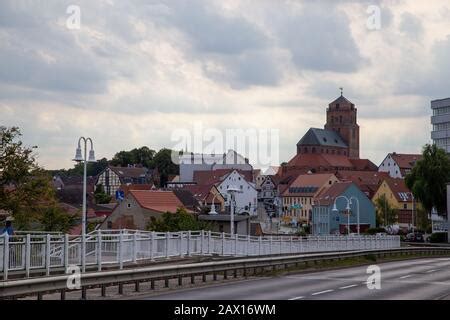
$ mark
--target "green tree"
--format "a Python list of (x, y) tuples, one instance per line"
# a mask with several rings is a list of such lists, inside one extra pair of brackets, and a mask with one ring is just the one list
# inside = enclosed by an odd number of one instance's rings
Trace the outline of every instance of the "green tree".
[(166, 212), (159, 218), (152, 217), (149, 222), (147, 226), (147, 230), (153, 231), (164, 232), (173, 232), (195, 230), (211, 230), (211, 225), (204, 221), (200, 221), (195, 218), (192, 214), (187, 213), (185, 209), (179, 207), (175, 213)]
[(66, 212), (56, 205), (55, 206), (51, 206), (44, 209), (42, 216), (40, 220), (42, 230), (49, 231), (54, 231), (67, 232), (77, 223), (78, 217), (77, 215), (71, 215)]
[(417, 161), (410, 173), (406, 175), (405, 180), (406, 185), (412, 192), (416, 200), (420, 201), (420, 202), (427, 213), (430, 213), (433, 207), (437, 208), (438, 213), (446, 212), (446, 185), (450, 180), (450, 160), (445, 151), (439, 148), (435, 145), (430, 145), (428, 144), (424, 146), (421, 160)]
[[(16, 229), (39, 228), (47, 222), (49, 210), (58, 210), (58, 203), (55, 196), (55, 191), (52, 184), (52, 177), (44, 170), (37, 165), (35, 159), (32, 148), (25, 147), (20, 139), (21, 135), (19, 128), (15, 127), (7, 128), (0, 125), (0, 209), (11, 212), (14, 218), (14, 222)], [(57, 215), (53, 213), (52, 217), (66, 219), (63, 215)]]
[(157, 168), (160, 175), (160, 186), (165, 186), (168, 181), (169, 175), (173, 174), (175, 175), (179, 174), (179, 166), (172, 161), (172, 150), (164, 148), (159, 150), (154, 157), (153, 161), (156, 168)]
[(153, 159), (156, 153), (155, 151), (145, 146), (133, 149), (129, 151), (121, 151), (115, 154), (111, 161), (111, 165), (117, 166), (121, 166), (125, 167), (131, 165), (139, 164), (145, 167), (150, 168), (154, 168)]
[(376, 223), (377, 227), (382, 226), (388, 226), (393, 224), (397, 222), (398, 219), (397, 210), (393, 209), (386, 198), (386, 194), (382, 194), (379, 198), (377, 198), (375, 202), (376, 210)]
[(94, 192), (94, 194), (95, 200), (97, 204), (105, 204), (110, 203), (110, 202), (112, 198), (111, 196), (105, 193), (104, 188), (102, 184), (99, 184), (96, 188)]

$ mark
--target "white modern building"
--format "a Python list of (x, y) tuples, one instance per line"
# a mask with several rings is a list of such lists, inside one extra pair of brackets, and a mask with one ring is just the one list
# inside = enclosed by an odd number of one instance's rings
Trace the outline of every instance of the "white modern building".
[(193, 182), (194, 171), (210, 171), (222, 169), (235, 169), (247, 171), (252, 171), (253, 167), (249, 163), (247, 159), (233, 150), (229, 150), (227, 153), (219, 154), (198, 154), (190, 153), (184, 154), (179, 157), (180, 176), (179, 181), (182, 182)]
[(431, 106), (433, 114), (431, 117), (431, 123), (433, 127), (432, 129), (431, 136), (434, 144), (443, 149), (448, 153), (450, 153), (450, 98), (435, 100), (431, 101)]

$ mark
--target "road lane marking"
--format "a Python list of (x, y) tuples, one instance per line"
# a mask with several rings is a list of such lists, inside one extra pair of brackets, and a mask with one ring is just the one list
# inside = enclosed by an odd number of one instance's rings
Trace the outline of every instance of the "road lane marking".
[(321, 292), (312, 293), (313, 296), (322, 294), (334, 291), (335, 290), (330, 289), (329, 290), (319, 291)]
[(432, 269), (425, 272), (426, 273), (431, 273), (436, 271), (439, 269)]
[(296, 297), (288, 299), (289, 300), (299, 300), (304, 298), (304, 296), (299, 296), (297, 297)]
[(353, 284), (351, 285), (340, 287), (338, 288), (341, 290), (354, 287), (359, 286), (357, 284)]
[(413, 276), (411, 275), (404, 275), (406, 276), (402, 276), (398, 279), (405, 279)]

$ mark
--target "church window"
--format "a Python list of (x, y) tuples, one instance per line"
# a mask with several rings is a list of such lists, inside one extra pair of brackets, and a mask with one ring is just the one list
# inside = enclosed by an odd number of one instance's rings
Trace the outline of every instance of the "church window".
[(340, 105), (338, 104), (336, 104), (336, 109), (339, 109)]
[(339, 122), (342, 123), (342, 116), (339, 116)]
[(316, 149), (315, 151), (315, 147), (312, 148), (312, 153), (315, 153)]

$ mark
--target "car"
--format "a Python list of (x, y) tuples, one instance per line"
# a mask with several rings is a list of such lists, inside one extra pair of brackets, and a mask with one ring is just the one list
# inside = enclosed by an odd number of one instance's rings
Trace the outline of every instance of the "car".
[(405, 241), (408, 242), (424, 242), (424, 239), (423, 234), (418, 232), (413, 232), (415, 233), (408, 233), (405, 238)]

